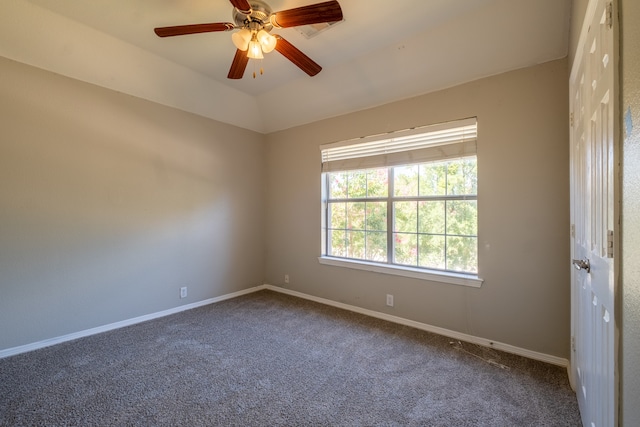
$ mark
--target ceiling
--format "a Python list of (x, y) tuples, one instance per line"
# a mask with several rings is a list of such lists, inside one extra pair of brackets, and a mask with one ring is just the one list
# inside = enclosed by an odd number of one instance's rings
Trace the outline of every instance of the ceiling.
[[(307, 40), (296, 28), (274, 30), (324, 67), (318, 76), (309, 77), (277, 52), (268, 53), (258, 66), (250, 61), (243, 80), (230, 80), (226, 78), (235, 51), (230, 32), (198, 34), (159, 39), (153, 32), (153, 27), (212, 22), (233, 22), (231, 4), (225, 0), (14, 0), (1, 6), (7, 13), (0, 14), (0, 55), (64, 75), (259, 132), (267, 133), (430, 92), (488, 76), (564, 57), (568, 50), (570, 0), (340, 0), (345, 20)], [(323, 0), (266, 0), (275, 11), (317, 3)], [(264, 74), (251, 78), (253, 68), (264, 68)]]

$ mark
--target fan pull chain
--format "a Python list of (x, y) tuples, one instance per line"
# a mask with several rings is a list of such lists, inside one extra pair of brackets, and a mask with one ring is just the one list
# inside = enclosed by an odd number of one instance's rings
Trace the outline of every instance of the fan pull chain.
[[(254, 70), (252, 74), (254, 79), (257, 77), (256, 68), (255, 62), (251, 61), (253, 62), (253, 66)], [(262, 75), (264, 74), (264, 68), (261, 66), (260, 66), (259, 70), (259, 74)], [(260, 60), (261, 65), (262, 63), (262, 60)]]

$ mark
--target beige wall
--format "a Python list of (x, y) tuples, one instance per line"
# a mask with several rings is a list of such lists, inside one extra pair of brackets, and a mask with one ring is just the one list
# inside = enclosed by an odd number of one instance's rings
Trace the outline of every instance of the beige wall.
[[(282, 285), (285, 272), (291, 276), (291, 289), (560, 357), (568, 358), (569, 310), (567, 60), (561, 60), (476, 81), (462, 86), (264, 136), (2, 59), (0, 63), (0, 112), (3, 124), (0, 136), (0, 289), (0, 324), (11, 325), (0, 334), (0, 350), (76, 332), (267, 283)], [(479, 117), (479, 257), (483, 288), (477, 289), (320, 265), (317, 260), (320, 248), (320, 144), (362, 135), (468, 117)], [(189, 286), (189, 297), (183, 301), (177, 297), (179, 286)], [(384, 306), (386, 293), (395, 294), (395, 308)]]
[(622, 180), (622, 302), (622, 313), (621, 376), (621, 414), (622, 426), (640, 426), (640, 243), (640, 179), (640, 25), (640, 3), (636, 0), (620, 0), (621, 20), (621, 108), (623, 117)]
[[(6, 349), (168, 309), (262, 284), (264, 265), (263, 246), (264, 136), (0, 58), (0, 281), (0, 350)], [(188, 298), (179, 299), (179, 287), (188, 286)]]
[[(267, 283), (283, 286), (284, 275), (289, 273), (291, 281), (286, 287), (309, 294), (385, 313), (559, 357), (568, 358), (570, 325), (569, 226), (568, 69), (565, 59), (484, 79), (442, 91), (268, 135), (267, 140)], [(366, 272), (318, 264), (320, 251), (320, 144), (364, 135), (463, 118), (478, 116), (479, 234), (479, 272), (485, 283), (479, 289)], [(395, 308), (385, 307), (386, 293), (395, 295)]]

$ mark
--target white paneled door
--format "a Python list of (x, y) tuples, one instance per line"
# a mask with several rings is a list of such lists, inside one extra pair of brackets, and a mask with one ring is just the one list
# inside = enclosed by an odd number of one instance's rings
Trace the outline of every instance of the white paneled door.
[(616, 294), (618, 274), (618, 208), (619, 194), (617, 180), (619, 164), (618, 155), (616, 72), (617, 64), (617, 35), (616, 3), (609, 0), (591, 0), (570, 78), (571, 114), (571, 216), (572, 272), (572, 374), (584, 426), (593, 427), (614, 427), (617, 422), (617, 382), (616, 361), (617, 355)]

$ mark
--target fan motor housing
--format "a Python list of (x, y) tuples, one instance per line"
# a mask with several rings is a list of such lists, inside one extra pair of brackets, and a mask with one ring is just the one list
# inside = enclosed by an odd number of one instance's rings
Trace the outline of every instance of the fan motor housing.
[(251, 6), (251, 14), (247, 15), (240, 13), (235, 7), (232, 14), (235, 24), (239, 27), (244, 28), (248, 28), (252, 22), (259, 23), (261, 28), (269, 32), (272, 28), (269, 18), (272, 13), (272, 8), (265, 2), (261, 0), (250, 0), (249, 2)]

